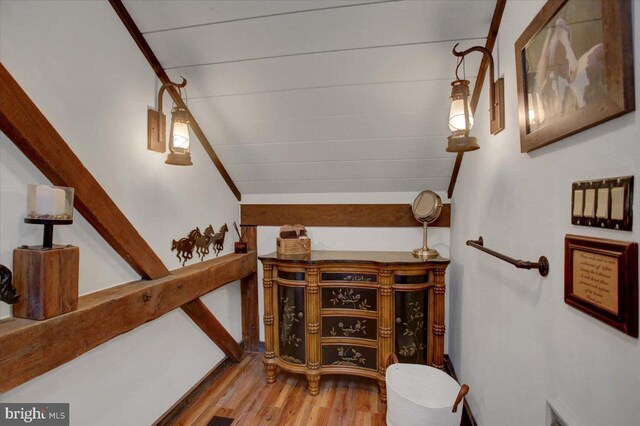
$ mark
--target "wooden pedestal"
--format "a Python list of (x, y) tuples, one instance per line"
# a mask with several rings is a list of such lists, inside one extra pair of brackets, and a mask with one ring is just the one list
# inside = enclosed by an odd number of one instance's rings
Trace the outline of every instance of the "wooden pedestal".
[(39, 248), (19, 248), (14, 250), (13, 259), (14, 286), (21, 297), (18, 303), (13, 306), (13, 316), (16, 317), (37, 320), (41, 320), (53, 317), (75, 310), (78, 303), (79, 255), (79, 248), (71, 246), (56, 246), (49, 250), (43, 250)]

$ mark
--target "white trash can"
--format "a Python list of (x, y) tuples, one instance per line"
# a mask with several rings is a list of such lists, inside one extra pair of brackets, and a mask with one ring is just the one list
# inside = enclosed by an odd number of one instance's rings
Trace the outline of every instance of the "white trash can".
[(388, 426), (460, 426), (463, 406), (458, 407), (469, 388), (465, 385), (461, 386), (452, 378), (443, 371), (429, 366), (412, 364), (393, 364), (386, 369), (387, 409), (386, 421)]

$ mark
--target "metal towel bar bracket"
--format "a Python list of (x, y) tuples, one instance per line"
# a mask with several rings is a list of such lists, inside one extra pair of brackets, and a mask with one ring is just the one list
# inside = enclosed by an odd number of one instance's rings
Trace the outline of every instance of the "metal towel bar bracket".
[(549, 264), (548, 260), (545, 256), (541, 256), (537, 262), (533, 262), (514, 259), (490, 249), (484, 247), (484, 242), (481, 235), (477, 240), (468, 240), (466, 244), (509, 263), (520, 269), (537, 269), (541, 276), (547, 276), (549, 271)]

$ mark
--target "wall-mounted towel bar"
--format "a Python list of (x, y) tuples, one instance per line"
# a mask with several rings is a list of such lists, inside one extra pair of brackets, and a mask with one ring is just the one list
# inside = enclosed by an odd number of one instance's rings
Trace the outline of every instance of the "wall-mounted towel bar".
[(524, 269), (537, 269), (541, 276), (547, 276), (549, 269), (549, 264), (548, 260), (545, 256), (541, 256), (537, 262), (518, 260), (512, 258), (485, 247), (482, 236), (481, 236), (476, 240), (468, 240), (466, 244), (507, 262), (513, 265), (517, 268)]

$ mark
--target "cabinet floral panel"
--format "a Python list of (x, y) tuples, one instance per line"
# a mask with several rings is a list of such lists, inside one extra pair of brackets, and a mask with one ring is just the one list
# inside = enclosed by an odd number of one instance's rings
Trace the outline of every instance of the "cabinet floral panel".
[(369, 288), (345, 287), (322, 287), (322, 309), (345, 309), (371, 311), (377, 311), (377, 290)]
[(281, 359), (288, 362), (296, 364), (306, 364), (305, 343), (305, 312), (304, 287), (290, 287), (278, 285), (278, 311), (279, 315), (278, 319), (279, 331), (279, 354)]
[(377, 348), (355, 345), (345, 344), (322, 344), (322, 366), (341, 367), (357, 367), (374, 370), (377, 370)]
[(322, 272), (321, 275), (321, 281), (339, 281), (354, 282), (373, 283), (377, 283), (377, 274), (373, 273), (362, 273), (340, 272)]
[(340, 316), (322, 316), (322, 337), (335, 338), (360, 338), (375, 341), (377, 340), (377, 318), (367, 318)]
[(417, 291), (395, 291), (395, 346), (394, 350), (400, 362), (405, 363), (427, 364), (427, 358), (426, 349), (428, 344), (427, 339), (427, 310), (428, 303), (427, 290), (421, 290)]

